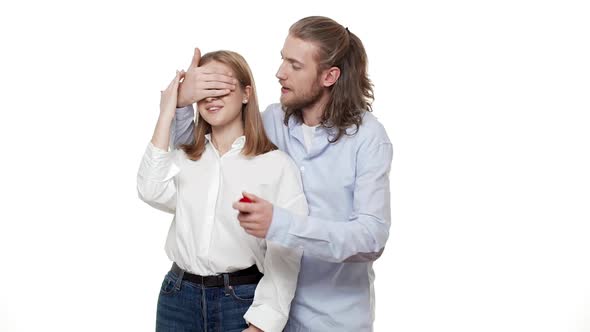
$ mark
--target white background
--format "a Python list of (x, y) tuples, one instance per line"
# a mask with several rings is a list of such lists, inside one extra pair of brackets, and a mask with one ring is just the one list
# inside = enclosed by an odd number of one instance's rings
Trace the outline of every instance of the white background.
[(294, 1), (259, 4), (254, 1), (108, 1), (22, 1), (0, 4), (1, 205), (0, 212), (0, 331), (153, 331), (159, 285), (170, 264), (162, 249), (171, 217), (148, 207), (137, 198), (135, 184), (138, 165), (157, 118), (160, 91), (179, 68), (187, 68), (195, 45), (205, 52), (220, 49), (238, 50), (249, 62), (255, 75), (262, 107), (279, 100), (279, 86), (274, 76), (280, 62), (280, 50), (290, 24), (307, 15), (329, 15), (358, 35), (366, 45), (375, 89), (375, 114), (385, 125), (395, 148), (391, 177), (393, 221), (385, 255), (375, 263), (377, 302), (375, 330), (379, 332), (457, 331), (590, 331), (590, 18), (589, 5), (584, 1), (457, 1)]

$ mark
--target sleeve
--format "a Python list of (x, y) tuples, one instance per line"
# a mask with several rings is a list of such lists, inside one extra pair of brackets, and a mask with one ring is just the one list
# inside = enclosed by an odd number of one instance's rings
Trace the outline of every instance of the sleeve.
[(284, 208), (276, 207), (273, 211), (273, 219), (266, 239), (290, 248), (304, 247), (304, 255), (310, 255), (329, 262), (363, 262), (376, 260), (382, 253), (389, 235), (391, 219), (389, 174), (393, 155), (392, 144), (388, 140), (360, 148), (357, 153), (357, 171), (355, 181), (353, 204), (353, 211), (348, 220), (328, 220), (315, 217), (298, 215)]
[(185, 107), (176, 109), (175, 116), (171, 126), (170, 139), (171, 137), (170, 146), (171, 150), (175, 149), (182, 144), (190, 144), (194, 142), (194, 132), (195, 128), (194, 115), (194, 109), (192, 105), (190, 105)]
[[(267, 247), (264, 260), (264, 276), (260, 281), (257, 287), (253, 303), (244, 316), (245, 320), (266, 332), (281, 332), (285, 326), (289, 315), (291, 302), (295, 294), (302, 255), (302, 248), (287, 248), (271, 241), (266, 241)], [(275, 204), (296, 215), (308, 215), (308, 207), (303, 191), (300, 175), (291, 159), (283, 169), (279, 185), (280, 190)]]
[(170, 152), (162, 150), (156, 147), (150, 142), (147, 147), (140, 165), (137, 176), (137, 189), (139, 198), (154, 208), (173, 214), (175, 214), (177, 194), (176, 190), (175, 177), (180, 171), (178, 159), (180, 150), (175, 150)]

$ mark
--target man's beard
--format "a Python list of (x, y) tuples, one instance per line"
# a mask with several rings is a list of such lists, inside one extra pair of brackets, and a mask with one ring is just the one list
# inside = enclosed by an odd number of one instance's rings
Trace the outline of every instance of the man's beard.
[(296, 110), (301, 111), (306, 108), (318, 102), (322, 96), (323, 90), (315, 81), (314, 84), (310, 92), (303, 95), (299, 97), (295, 96), (295, 98), (291, 101), (287, 101), (282, 103), (283, 108), (294, 111)]

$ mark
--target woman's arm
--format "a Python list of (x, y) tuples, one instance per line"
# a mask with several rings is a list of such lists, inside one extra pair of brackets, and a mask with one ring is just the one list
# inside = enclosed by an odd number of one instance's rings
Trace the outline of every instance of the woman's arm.
[[(264, 277), (259, 281), (253, 303), (244, 317), (250, 323), (266, 332), (282, 331), (287, 321), (291, 303), (295, 293), (303, 250), (299, 248), (288, 248), (267, 240), (267, 245), (264, 262)], [(280, 180), (278, 185), (280, 189), (275, 204), (295, 214), (304, 216), (308, 214), (308, 206), (303, 191), (301, 177), (297, 168), (292, 160), (285, 153), (285, 161)]]
[(180, 170), (177, 164), (176, 159), (178, 155), (178, 151), (168, 152), (168, 144), (170, 137), (170, 127), (174, 115), (178, 90), (178, 85), (183, 73), (177, 71), (176, 75), (165, 91), (161, 91), (160, 114), (151, 141), (146, 149), (140, 165), (137, 177), (137, 188), (139, 198), (150, 205), (165, 212), (174, 213), (176, 206), (176, 187), (174, 181), (174, 177)]
[(160, 113), (152, 138), (151, 143), (156, 147), (162, 150), (168, 150), (168, 146), (170, 141), (170, 127), (175, 114), (179, 83), (184, 73), (183, 71), (177, 71), (175, 77), (164, 91), (161, 91), (160, 109)]

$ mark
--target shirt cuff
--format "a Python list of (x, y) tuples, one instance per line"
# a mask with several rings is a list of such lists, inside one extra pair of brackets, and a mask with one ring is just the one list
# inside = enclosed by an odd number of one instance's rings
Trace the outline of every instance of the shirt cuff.
[(286, 324), (288, 318), (279, 312), (275, 310), (271, 306), (264, 304), (258, 304), (260, 305), (252, 304), (246, 313), (243, 317), (247, 322), (254, 325), (260, 329), (266, 332), (278, 332), (282, 331)]
[(288, 235), (291, 222), (291, 217), (289, 211), (280, 207), (273, 205), (273, 215), (271, 223), (266, 238), (267, 241), (271, 241), (284, 246), (287, 246), (287, 235)]

